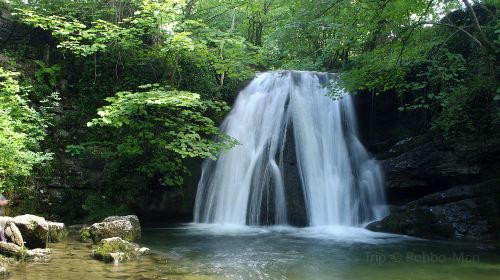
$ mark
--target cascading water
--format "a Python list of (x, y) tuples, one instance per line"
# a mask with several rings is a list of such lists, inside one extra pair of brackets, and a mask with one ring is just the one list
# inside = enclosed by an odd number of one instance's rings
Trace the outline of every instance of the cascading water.
[[(379, 164), (372, 159), (358, 139), (357, 125), (353, 103), (349, 94), (343, 94), (337, 101), (327, 96), (329, 85), (338, 81), (338, 77), (327, 73), (291, 71), (261, 73), (251, 84), (240, 93), (233, 109), (221, 126), (221, 131), (237, 139), (241, 144), (221, 155), (216, 161), (206, 160), (203, 165), (202, 176), (198, 186), (194, 212), (194, 221), (198, 223), (214, 223), (243, 225), (288, 224), (287, 193), (294, 187), (285, 184), (285, 168), (283, 160), (287, 153), (295, 153), (300, 180), (301, 198), (304, 202), (308, 226), (338, 225), (356, 226), (368, 221), (382, 218), (387, 213), (384, 205), (383, 178)], [(286, 142), (293, 138), (294, 147), (287, 149)]]

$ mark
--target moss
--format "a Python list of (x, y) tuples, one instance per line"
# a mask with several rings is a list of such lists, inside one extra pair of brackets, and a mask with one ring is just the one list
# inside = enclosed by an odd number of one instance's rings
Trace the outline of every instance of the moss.
[(136, 249), (131, 243), (120, 240), (115, 240), (117, 241), (102, 242), (95, 248), (94, 253), (94, 257), (105, 262), (110, 262), (115, 261), (111, 254), (114, 253), (123, 253), (125, 257), (121, 260), (124, 261), (131, 259), (137, 258), (138, 256)]
[(66, 229), (64, 228), (59, 230), (55, 229), (50, 229), (49, 227), (49, 238), (50, 242), (60, 242), (66, 239), (68, 235), (68, 233)]
[(90, 232), (88, 227), (85, 227), (80, 230), (79, 239), (82, 242), (86, 242), (90, 240), (91, 238)]

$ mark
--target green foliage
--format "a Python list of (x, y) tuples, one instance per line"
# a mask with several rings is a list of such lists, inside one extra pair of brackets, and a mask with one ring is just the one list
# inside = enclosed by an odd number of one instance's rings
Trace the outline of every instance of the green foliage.
[[(99, 221), (109, 216), (124, 215), (128, 214), (129, 210), (127, 206), (119, 202), (114, 201), (108, 197), (100, 195), (89, 195), (84, 202), (82, 206), (83, 210), (87, 211), (87, 220), (92, 222)], [(85, 237), (86, 232), (82, 232), (80, 237)]]
[(54, 37), (60, 39), (59, 48), (67, 50), (79, 56), (87, 56), (106, 51), (112, 45), (119, 44), (128, 47), (135, 44), (133, 33), (138, 30), (133, 29), (121, 28), (121, 27), (103, 20), (96, 20), (92, 22), (90, 27), (80, 21), (63, 17), (58, 15), (45, 15), (39, 14), (34, 11), (27, 9), (17, 9), (17, 15), (21, 21), (35, 27), (50, 31)]
[(136, 170), (149, 177), (160, 176), (163, 185), (182, 185), (182, 174), (186, 173), (181, 159), (197, 157), (214, 159), (219, 153), (230, 148), (236, 144), (235, 140), (225, 135), (219, 133), (214, 121), (203, 115), (208, 112), (221, 113), (229, 108), (223, 102), (205, 101), (200, 100), (200, 96), (194, 93), (158, 88), (151, 88), (152, 84), (141, 87), (147, 91), (141, 92), (119, 92), (114, 96), (106, 99), (110, 104), (99, 109), (98, 113), (99, 117), (87, 124), (93, 127), (110, 127), (111, 138), (117, 141), (105, 144), (100, 148), (106, 151), (101, 153), (106, 159), (123, 162), (140, 162)]
[(86, 242), (91, 240), (91, 237), (90, 232), (88, 227), (83, 227), (80, 231), (79, 236), (79, 240), (82, 242)]
[(368, 50), (352, 58), (348, 71), (343, 73), (343, 79), (347, 88), (351, 91), (374, 91), (378, 94), (398, 94), (402, 111), (418, 110), (426, 114), (430, 120), (429, 127), (439, 130), (446, 139), (451, 142), (460, 140), (471, 135), (475, 137), (491, 136), (494, 132), (496, 119), (494, 105), (495, 88), (497, 87), (496, 68), (497, 58), (491, 54), (491, 48), (486, 46), (491, 42), (498, 52), (499, 45), (492, 40), (489, 42), (481, 37), (495, 38), (495, 28), (498, 24), (497, 8), (493, 6), (478, 6), (484, 4), (477, 4), (474, 10), (480, 20), (482, 33), (469, 26), (465, 29), (456, 26), (472, 24), (469, 18), (470, 13), (459, 10), (454, 11), (445, 16), (442, 20), (428, 26), (418, 23), (424, 21), (431, 21), (437, 16), (432, 11), (432, 6), (421, 14), (421, 20), (403, 22), (403, 28), (396, 28), (391, 31), (396, 36), (378, 38), (383, 44), (375, 44)]
[(44, 62), (39, 60), (35, 60), (35, 62), (39, 67), (39, 69), (35, 72), (35, 76), (36, 80), (40, 83), (48, 83), (51, 87), (55, 87), (57, 83), (57, 76), (62, 68), (57, 64), (53, 65), (49, 67)]
[[(89, 216), (95, 219), (119, 210), (122, 205), (128, 204), (145, 188), (158, 185), (180, 186), (186, 173), (185, 158), (213, 158), (236, 144), (235, 140), (219, 133), (215, 125), (228, 108), (223, 101), (231, 103), (241, 85), (258, 71), (281, 68), (333, 72), (342, 72), (342, 85), (331, 84), (330, 96), (340, 99), (344, 87), (351, 91), (369, 91), (378, 94), (398, 94), (402, 110), (417, 110), (426, 114), (432, 122), (427, 125), (440, 131), (449, 140), (468, 133), (489, 134), (500, 124), (496, 75), (498, 49), (500, 38), (497, 3), (488, 0), (475, 4), (481, 28), (474, 27), (469, 12), (461, 9), (463, 0), (392, 0), (388, 1), (356, 0), (289, 1), (285, 0), (133, 0), (121, 1), (9, 0), (2, 7), (15, 11), (15, 19), (22, 24), (29, 40), (7, 46), (17, 57), (8, 62), (13, 70), (22, 64), (28, 78), (19, 79), (12, 73), (2, 70), (0, 130), (0, 185), (11, 187), (32, 173), (33, 168), (51, 156), (42, 150), (56, 151), (57, 165), (51, 172), (73, 171), (64, 162), (98, 161), (99, 178), (88, 187), (100, 196), (90, 196), (83, 204)], [(56, 130), (48, 129), (51, 103), (56, 99), (56, 89), (62, 92), (63, 113), (59, 115)], [(82, 184), (74, 174), (59, 174), (70, 186)], [(41, 59), (42, 50), (51, 53)], [(46, 140), (46, 132), (55, 134)]]
[(45, 138), (45, 128), (49, 125), (47, 117), (29, 104), (28, 93), (28, 88), (21, 86), (16, 78), (20, 74), (0, 68), (0, 189), (14, 188), (18, 181), (32, 174), (34, 166), (51, 159), (51, 154), (39, 151), (39, 143)]

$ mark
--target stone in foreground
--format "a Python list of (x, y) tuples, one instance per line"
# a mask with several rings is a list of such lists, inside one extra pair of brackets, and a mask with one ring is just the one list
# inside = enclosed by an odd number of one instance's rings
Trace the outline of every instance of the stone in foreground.
[(26, 247), (31, 249), (38, 248), (45, 248), (47, 247), (49, 232), (49, 225), (47, 221), (43, 217), (39, 217), (34, 215), (26, 214), (27, 215), (15, 216), (12, 220), (15, 224), (19, 230), (24, 240)]
[(109, 263), (121, 263), (129, 260), (138, 258), (138, 247), (134, 244), (124, 240), (119, 237), (113, 237), (111, 238), (102, 239), (99, 244), (94, 251), (93, 254), (95, 258), (103, 261)]

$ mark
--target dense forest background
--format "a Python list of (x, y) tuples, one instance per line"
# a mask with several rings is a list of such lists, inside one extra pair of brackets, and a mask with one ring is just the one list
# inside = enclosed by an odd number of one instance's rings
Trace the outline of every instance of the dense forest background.
[[(169, 190), (171, 209), (191, 208), (193, 189), (189, 187), (202, 158), (211, 158), (237, 144), (236, 140), (218, 133), (217, 125), (229, 109), (239, 90), (260, 71), (283, 69), (309, 70), (341, 73), (344, 87), (354, 94), (373, 97), (390, 96), (396, 101), (396, 109), (413, 119), (413, 128), (399, 131), (399, 140), (407, 136), (428, 133), (440, 138), (449, 146), (497, 143), (500, 121), (500, 91), (498, 87), (498, 59), (500, 47), (499, 1), (399, 0), (295, 0), (71, 0), (4, 1), (0, 5), (0, 188), (13, 202), (9, 211), (40, 213), (65, 221), (95, 220), (110, 214), (121, 214), (147, 207), (141, 197), (154, 195), (159, 190)], [(332, 85), (331, 98), (338, 98), (336, 87)], [(368, 144), (376, 144), (372, 136)]]

